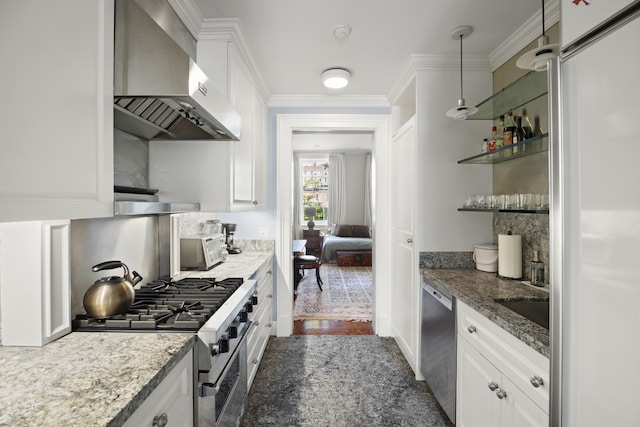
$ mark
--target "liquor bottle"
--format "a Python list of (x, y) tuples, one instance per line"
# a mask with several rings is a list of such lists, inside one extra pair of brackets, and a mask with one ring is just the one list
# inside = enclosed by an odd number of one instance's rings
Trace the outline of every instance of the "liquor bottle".
[(495, 151), (496, 149), (497, 129), (496, 125), (492, 126), (492, 130), (490, 138), (488, 144), (488, 151), (491, 152)]
[[(517, 123), (515, 132), (516, 140), (514, 143), (523, 141), (527, 139), (526, 136), (525, 132), (522, 125), (522, 116), (517, 116), (516, 120), (516, 124)], [(525, 147), (524, 145), (520, 147), (514, 147), (512, 152), (516, 153), (520, 151), (524, 152), (525, 151)]]
[(482, 146), (481, 151), (481, 153), (486, 153), (488, 150), (488, 139), (484, 137)]
[(496, 131), (496, 149), (501, 149), (504, 145), (503, 133), (504, 125), (504, 115), (500, 115), (502, 116), (499, 116), (499, 121), (497, 127), (500, 131)]
[(522, 120), (523, 127), (525, 134), (525, 139), (531, 138), (533, 135), (533, 127), (528, 117), (526, 108), (522, 110)]
[(532, 136), (541, 136), (543, 133), (540, 127), (540, 118), (539, 116), (535, 116), (534, 119), (534, 128), (533, 126)]
[[(516, 128), (511, 111), (510, 110), (505, 119), (505, 124), (503, 132), (503, 138), (504, 142), (503, 142), (505, 146), (509, 146), (517, 142), (517, 137), (515, 133)], [(505, 156), (509, 156), (511, 151), (512, 150), (505, 150)]]

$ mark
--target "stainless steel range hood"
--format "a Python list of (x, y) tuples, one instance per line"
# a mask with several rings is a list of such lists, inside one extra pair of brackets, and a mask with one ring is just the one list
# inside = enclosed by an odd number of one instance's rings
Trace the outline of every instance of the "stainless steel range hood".
[[(218, 92), (187, 52), (183, 50), (139, 4), (142, 0), (116, 0), (114, 91), (114, 124), (116, 128), (148, 140), (156, 139), (201, 140), (231, 140), (236, 141), (240, 140), (241, 118), (224, 97)], [(155, 9), (152, 14), (157, 19), (174, 12), (165, 0), (150, 1), (145, 0), (144, 5)]]

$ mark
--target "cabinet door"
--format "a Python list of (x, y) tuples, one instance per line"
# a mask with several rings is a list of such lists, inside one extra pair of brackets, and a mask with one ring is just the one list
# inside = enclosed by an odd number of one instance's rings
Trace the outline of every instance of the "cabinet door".
[(392, 277), (394, 277), (394, 290), (391, 294), (392, 333), (413, 369), (417, 371), (417, 340), (419, 320), (418, 313), (420, 294), (420, 290), (415, 263), (413, 239), (414, 235), (414, 219), (416, 139), (415, 119), (412, 119), (406, 124), (394, 135), (392, 143), (391, 185), (392, 203), (391, 213), (392, 221)]
[(518, 427), (549, 427), (549, 418), (547, 414), (509, 380), (503, 376), (500, 386), (507, 395), (501, 401), (501, 426)]
[(254, 127), (255, 99), (255, 87), (252, 75), (239, 54), (231, 54), (232, 69), (231, 80), (231, 100), (234, 107), (242, 119), (241, 141), (231, 143), (231, 161), (232, 171), (231, 206), (240, 209), (243, 205), (250, 206), (258, 203), (254, 198), (254, 182), (255, 178), (254, 159), (255, 131)]
[(0, 221), (82, 218), (112, 216), (113, 209), (113, 0), (64, 0), (53, 2), (42, 0), (29, 0), (16, 2), (3, 2), (0, 17), (0, 56), (3, 62), (0, 86), (3, 141), (0, 159)]
[(500, 426), (500, 401), (495, 393), (497, 388), (492, 391), (489, 386), (502, 387), (500, 373), (491, 363), (468, 343), (465, 339), (458, 337), (457, 342), (457, 373), (456, 426), (461, 427), (495, 427)]
[(123, 426), (128, 427), (153, 426), (159, 425), (193, 427), (193, 354), (191, 349), (131, 416)]
[(565, 48), (577, 39), (633, 2), (635, 0), (614, 0), (600, 1), (586, 0), (572, 1), (566, 0), (561, 3), (561, 43), (563, 48)]

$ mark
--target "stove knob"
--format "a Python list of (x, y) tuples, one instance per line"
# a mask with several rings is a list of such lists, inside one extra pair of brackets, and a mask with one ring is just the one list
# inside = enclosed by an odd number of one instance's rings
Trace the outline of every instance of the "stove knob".
[(247, 311), (243, 309), (239, 314), (238, 317), (240, 322), (247, 322), (248, 320), (248, 315)]
[(253, 312), (253, 306), (251, 302), (247, 302), (245, 305), (245, 310), (246, 308), (247, 313), (249, 313)]
[(229, 352), (229, 339), (228, 337), (225, 333), (219, 340), (216, 344), (210, 344), (210, 348), (211, 354), (212, 356), (216, 356), (220, 354)]
[(251, 298), (251, 304), (256, 305), (258, 305), (258, 297), (257, 295), (253, 295)]
[(238, 336), (238, 329), (237, 325), (231, 325), (227, 330), (227, 332), (229, 336), (231, 339), (239, 337)]

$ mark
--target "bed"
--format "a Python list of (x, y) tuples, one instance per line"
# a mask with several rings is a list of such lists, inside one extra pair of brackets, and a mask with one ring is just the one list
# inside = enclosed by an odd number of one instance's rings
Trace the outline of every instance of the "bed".
[(354, 251), (367, 252), (372, 250), (372, 240), (368, 226), (356, 225), (338, 225), (332, 228), (332, 234), (328, 234), (324, 236), (322, 252), (322, 262), (336, 262), (337, 258), (336, 251)]

